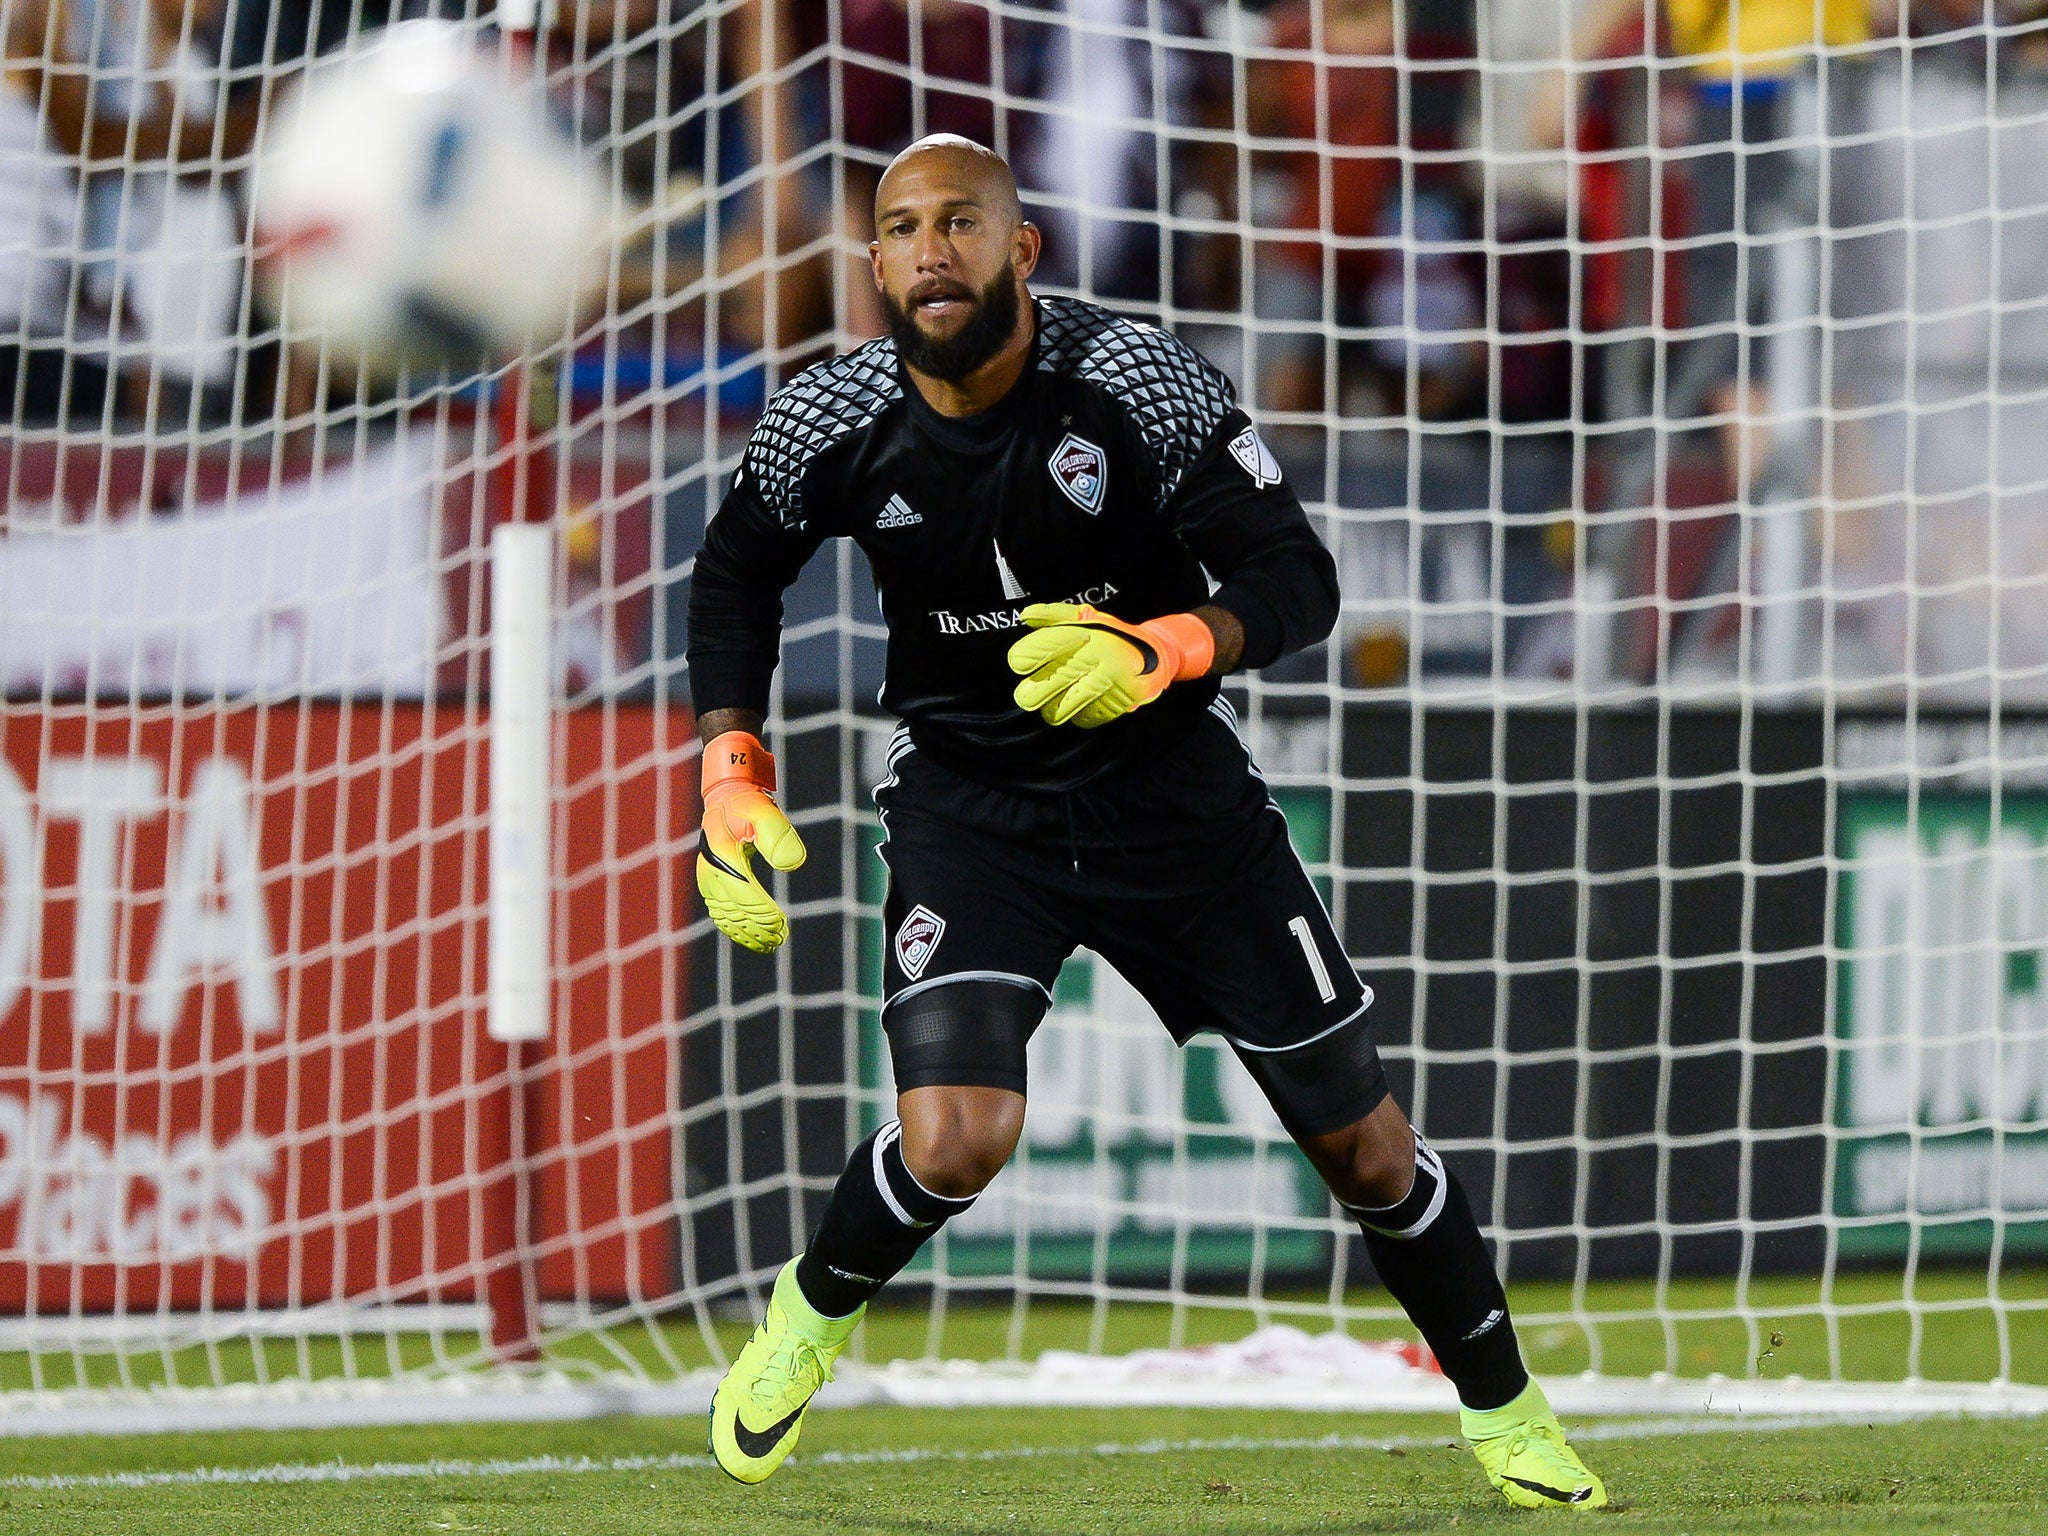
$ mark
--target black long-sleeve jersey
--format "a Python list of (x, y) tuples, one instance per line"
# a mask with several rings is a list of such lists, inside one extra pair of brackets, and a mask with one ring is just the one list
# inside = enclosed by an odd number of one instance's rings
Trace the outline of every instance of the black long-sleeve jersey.
[(889, 634), (883, 706), (904, 720), (918, 749), (973, 781), (1022, 792), (1060, 792), (1155, 755), (1188, 729), (1217, 693), (1213, 678), (1177, 684), (1153, 703), (1096, 730), (1052, 726), (1016, 705), (1006, 651), (1024, 631), (1020, 610), (1032, 602), (1083, 602), (1133, 623), (1215, 602), (1243, 622), (1245, 667), (1263, 666), (1330, 633), (1338, 607), (1334, 564), (1220, 372), (1172, 336), (1075, 299), (1038, 299), (1032, 361), (1005, 399), (973, 418), (945, 418), (925, 403), (885, 338), (808, 370), (771, 398), (697, 559), (690, 603), (689, 666), (697, 711), (736, 707), (765, 713), (780, 640), (783, 592), (826, 537), (853, 537), (869, 558)]

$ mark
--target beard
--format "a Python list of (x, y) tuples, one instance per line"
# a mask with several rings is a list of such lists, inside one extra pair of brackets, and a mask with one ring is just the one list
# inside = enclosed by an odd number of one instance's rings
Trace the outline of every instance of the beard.
[(968, 296), (962, 285), (933, 283), (912, 291), (909, 305), (884, 292), (882, 299), (887, 324), (899, 356), (911, 369), (949, 383), (957, 383), (992, 359), (1015, 333), (1021, 309), (1018, 287), (1011, 272), (1006, 270), (998, 274), (973, 300), (973, 310), (967, 321), (950, 337), (936, 338), (921, 330), (912, 311), (919, 300), (939, 292), (954, 297)]

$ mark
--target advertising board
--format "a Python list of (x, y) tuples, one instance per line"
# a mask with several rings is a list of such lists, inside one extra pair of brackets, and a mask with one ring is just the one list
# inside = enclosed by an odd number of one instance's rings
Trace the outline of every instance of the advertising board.
[[(233, 1307), (352, 1298), (459, 1301), (475, 1295), (483, 1263), (479, 1198), (494, 1177), (483, 1116), (505, 1086), (505, 1054), (483, 1032), (486, 744), (479, 714), (431, 705), (293, 704), (287, 707), (9, 705), (0, 724), (0, 1310)], [(688, 719), (621, 708), (562, 716), (556, 1038), (537, 1064), (528, 1168), (542, 1294), (613, 1296), (668, 1287), (675, 1263), (670, 1191), (681, 894), (670, 869), (695, 800), (671, 783)]]
[(1835, 1213), (1855, 1221), (1841, 1233), (1846, 1251), (1903, 1251), (1916, 1222), (1924, 1251), (1955, 1252), (1988, 1248), (1996, 1221), (2007, 1247), (2048, 1248), (2048, 993), (2043, 986), (2048, 934), (2048, 794), (1896, 793), (1879, 790), (1842, 794), (1839, 812), (1838, 924), (1842, 957), (1835, 1026), (1838, 1042)]

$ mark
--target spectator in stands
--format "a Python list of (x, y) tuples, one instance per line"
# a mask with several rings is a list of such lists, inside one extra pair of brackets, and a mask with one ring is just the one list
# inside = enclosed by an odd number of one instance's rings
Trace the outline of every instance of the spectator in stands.
[[(1687, 325), (1711, 328), (1672, 394), (1673, 414), (1689, 413), (1692, 399), (1702, 399), (1707, 412), (1736, 427), (1767, 414), (1763, 348), (1744, 345), (1744, 330), (1768, 321), (1767, 261), (1744, 256), (1743, 241), (1768, 233), (1774, 222), (1812, 225), (1818, 217), (1809, 192), (1797, 184), (1785, 111), (1790, 81), (1810, 63), (1813, 46), (1837, 46), (1867, 39), (1869, 0), (1757, 0), (1732, 8), (1722, 0), (1665, 0), (1670, 53), (1693, 60), (1694, 106), (1693, 144), (1705, 152), (1691, 157), (1687, 167), (1694, 243), (1686, 256)], [(1748, 483), (1761, 469), (1749, 444), (1731, 441), (1736, 479), (1747, 500)]]
[[(1616, 442), (1607, 477), (1613, 507), (1632, 519), (1631, 581), (1683, 607), (1657, 606), (1628, 645), (1634, 672), (1648, 676), (1683, 654), (1722, 674), (1735, 663), (1736, 610), (1699, 602), (1743, 583), (1743, 512), (1795, 490), (1811, 467), (1782, 452), (1773, 457), (1767, 347), (1758, 334), (1771, 321), (1771, 234), (1778, 228), (1820, 224), (1816, 179), (1801, 172), (1787, 113), (1794, 83), (1825, 51), (1869, 38), (1872, 20), (1891, 0), (1591, 0), (1579, 14), (1571, 46), (1575, 59), (1640, 56), (1684, 65), (1644, 73), (1642, 118), (1622, 130), (1636, 145), (1646, 138), (1677, 151), (1653, 161), (1643, 147), (1637, 173), (1657, 178), (1633, 206), (1661, 210), (1661, 226), (1586, 228), (1586, 238), (1635, 242), (1643, 254), (1613, 307), (1586, 293), (1583, 310), (1608, 324), (1682, 328), (1686, 334), (1639, 351), (1633, 368), (1614, 372), (1607, 391), (1612, 408), (1652, 429)], [(1612, 71), (1559, 70), (1532, 112), (1536, 142), (1582, 146), (1581, 89)], [(1677, 258), (1653, 278), (1652, 255), (1668, 242)], [(1607, 193), (1620, 202), (1626, 188), (1601, 162)], [(1585, 202), (1582, 217), (1601, 220), (1611, 212)]]
[[(117, 124), (165, 122), (171, 129), (161, 162), (140, 152), (118, 170), (93, 174), (88, 182), (90, 243), (86, 289), (109, 323), (109, 353), (123, 412), (132, 419), (159, 423), (167, 411), (192, 418), (225, 413), (240, 360), (241, 287), (248, 259), (234, 160), (249, 149), (256, 123), (253, 98), (228, 111), (221, 63), (226, 0), (93, 0), (97, 24), (93, 28), (94, 114)], [(205, 174), (181, 174), (179, 162), (215, 159)]]
[[(1463, 142), (1476, 152), (1472, 176), (1480, 201), (1476, 228), (1488, 235), (1483, 294), (1489, 348), (1487, 402), (1472, 402), (1479, 415), (1521, 429), (1498, 438), (1498, 506), (1511, 518), (1501, 541), (1504, 595), (1519, 591), (1535, 602), (1566, 596), (1578, 581), (1579, 517), (1585, 478), (1570, 423), (1599, 416), (1602, 347), (1589, 335), (1603, 322), (1587, 301), (1585, 246), (1610, 233), (1602, 220), (1619, 210), (1587, 211), (1586, 202), (1599, 195), (1597, 184), (1574, 196), (1580, 163), (1556, 152), (1566, 141), (1566, 61), (1594, 57), (1616, 29), (1609, 0), (1480, 0), (1475, 41), (1480, 67), (1475, 76)], [(1576, 616), (1561, 612), (1530, 619), (1510, 661), (1516, 673), (1570, 675), (1578, 640)], [(1639, 19), (1658, 0), (1628, 0)], [(1573, 123), (1569, 139), (1581, 147), (1591, 147)], [(1604, 158), (1600, 175), (1613, 176), (1612, 160)]]
[[(1645, 14), (1654, 27), (1660, 0), (1486, 0), (1478, 38), (1483, 56), (1465, 141), (1478, 151), (1483, 224), (1499, 249), (1489, 287), (1489, 328), (1500, 334), (1499, 397), (1493, 412), (1512, 424), (1565, 420), (1576, 412), (1598, 414), (1599, 344), (1565, 339), (1515, 340), (1533, 332), (1594, 331), (1620, 322), (1593, 292), (1573, 293), (1574, 275), (1613, 271), (1618, 263), (1611, 250), (1594, 257), (1574, 256), (1573, 245), (1612, 242), (1625, 210), (1607, 205), (1620, 171), (1613, 155), (1601, 155), (1579, 188), (1573, 185), (1586, 166), (1556, 151), (1569, 147), (1591, 151), (1610, 148), (1573, 120), (1585, 114), (1575, 88), (1585, 75), (1573, 66), (1606, 54), (1641, 54)], [(1623, 70), (1599, 70), (1608, 89)]]
[(1249, 223), (1285, 234), (1253, 243), (1252, 303), (1262, 327), (1257, 402), (1269, 410), (1307, 412), (1338, 406), (1326, 398), (1325, 379), (1336, 370), (1324, 340), (1329, 323), (1359, 323), (1382, 254), (1378, 237), (1389, 194), (1400, 183), (1396, 11), (1392, 0), (1282, 0), (1268, 14), (1268, 46), (1295, 57), (1260, 55), (1248, 69), (1246, 108), (1255, 139), (1281, 142), (1252, 155)]
[[(198, 181), (182, 175), (186, 167), (231, 161), (249, 151), (267, 84), (228, 102), (214, 87), (227, 16), (218, 0), (90, 0), (15, 0), (9, 8), (9, 107), (23, 127), (19, 182), (62, 207), (60, 241), (37, 266), (47, 293), (54, 264), (63, 296), (59, 309), (37, 326), (56, 346), (29, 345), (17, 366), (23, 410), (88, 419), (101, 415), (109, 370), (125, 372), (119, 401), (129, 413), (155, 418), (157, 391), (167, 374), (189, 386), (224, 382), (233, 358), (242, 221), (221, 171)], [(87, 201), (97, 187), (109, 195)]]
[(718, 268), (728, 286), (720, 315), (721, 342), (747, 349), (790, 349), (830, 331), (830, 256), (797, 254), (820, 234), (824, 201), (823, 166), (792, 166), (812, 142), (802, 129), (799, 89), (783, 73), (797, 52), (799, 14), (812, 8), (785, 0), (751, 0), (723, 16), (718, 33), (723, 43), (722, 79), (747, 82), (738, 104), (744, 115), (744, 145), (753, 162), (768, 170), (758, 189), (749, 188), (732, 201), (733, 211), (722, 218)]
[[(1811, 224), (1818, 218), (1809, 192), (1797, 185), (1784, 117), (1789, 83), (1812, 62), (1815, 47), (1837, 47), (1868, 39), (1873, 17), (1899, 0), (1749, 0), (1735, 7), (1722, 0), (1662, 0), (1662, 28), (1644, 39), (1645, 49), (1690, 64), (1689, 141), (1694, 151), (1683, 158), (1687, 219), (1681, 283), (1685, 312), (1674, 319), (1701, 334), (1674, 360), (1662, 410), (1670, 418), (1712, 415), (1731, 427), (1727, 437), (1734, 479), (1747, 479), (1750, 448), (1731, 428), (1765, 413), (1762, 350), (1745, 345), (1745, 334), (1767, 319), (1766, 263), (1744, 249), (1776, 221)], [(1644, 0), (1593, 0), (1580, 15), (1573, 46), (1579, 58), (1595, 56), (1616, 31), (1657, 19)], [(1577, 75), (1560, 71), (1534, 111), (1536, 142), (1562, 147), (1575, 109), (1570, 94)]]
[(1170, 200), (1170, 186), (1161, 186), (1161, 140), (1195, 119), (1194, 70), (1189, 52), (1174, 42), (1200, 33), (1201, 12), (1186, 0), (1065, 0), (1044, 7), (1060, 16), (1023, 27), (1019, 86), (1028, 101), (1019, 106), (1012, 152), (1026, 201), (1049, 238), (1038, 270), (1041, 282), (1080, 288), (1099, 298), (1149, 305), (1161, 299), (1160, 220)]
[[(1483, 157), (1478, 168), (1487, 198), (1505, 204), (1564, 205), (1574, 167), (1554, 151), (1565, 144), (1564, 130), (1556, 121), (1564, 106), (1565, 62), (1590, 57), (1616, 26), (1609, 0), (1482, 0), (1475, 42), (1480, 67), (1470, 103), (1465, 139)], [(1592, 38), (1576, 38), (1592, 13), (1602, 13)], [(1630, 0), (1638, 14), (1659, 0)]]
[[(844, 271), (842, 325), (856, 337), (882, 335), (885, 325), (866, 257), (876, 180), (891, 156), (925, 133), (952, 132), (995, 146), (999, 138), (995, 91), (1010, 84), (996, 79), (995, 24), (985, 0), (845, 0), (839, 8), (838, 38), (848, 58), (842, 67), (840, 129), (845, 154), (840, 226), (849, 244)], [(825, 6), (804, 6), (797, 45), (805, 50), (825, 44), (830, 35)], [(913, 3), (919, 28), (912, 38)]]
[(575, 388), (630, 392), (645, 378), (689, 384), (668, 402), (674, 409), (699, 410), (714, 392), (720, 412), (742, 416), (759, 408), (773, 363), (785, 378), (832, 332), (830, 257), (816, 247), (829, 222), (827, 169), (808, 153), (816, 141), (788, 67), (812, 41), (806, 29), (814, 10), (790, 0), (749, 0), (715, 8), (702, 0), (569, 0), (545, 42), (552, 95), (575, 133), (603, 151), (623, 200), (625, 227), (606, 312), (580, 344)]
[(1181, 124), (1201, 131), (1177, 135), (1169, 165), (1170, 186), (1165, 201), (1172, 215), (1173, 303), (1182, 314), (1207, 311), (1208, 318), (1182, 320), (1178, 334), (1228, 371), (1247, 397), (1253, 392), (1242, 376), (1243, 333), (1240, 294), (1241, 242), (1229, 226), (1237, 207), (1240, 80), (1232, 54), (1213, 45), (1229, 34), (1233, 14), (1212, 2), (1203, 20), (1203, 46), (1184, 48), (1177, 74), (1176, 106)]
[[(775, 0), (747, 0), (719, 17), (719, 26), (693, 28), (695, 49), (719, 45), (716, 73), (722, 88), (740, 87), (730, 112), (708, 106), (689, 117), (702, 168), (718, 182), (744, 181), (719, 208), (717, 267), (719, 278), (719, 345), (744, 355), (796, 347), (831, 330), (831, 267), (826, 254), (800, 254), (823, 230), (823, 179), (816, 168), (801, 170), (788, 164), (808, 149), (797, 88), (783, 73), (795, 55), (797, 8)], [(699, 222), (693, 236), (709, 239), (710, 227)], [(706, 164), (715, 144), (724, 164)], [(759, 181), (744, 177), (751, 167), (765, 170)], [(716, 138), (710, 113), (719, 113)], [(702, 65), (693, 90), (702, 89)], [(678, 77), (680, 91), (693, 88)]]
[(423, 13), (427, 8), (408, 10), (402, 0), (227, 0), (223, 7), (223, 60), (236, 71), (290, 72), (343, 42), (349, 36), (389, 23), (402, 15)]
[(1443, 193), (1426, 191), (1386, 200), (1376, 233), (1397, 253), (1379, 263), (1368, 283), (1367, 313), (1375, 334), (1370, 353), (1390, 393), (1388, 403), (1397, 413), (1431, 421), (1462, 419), (1485, 413), (1485, 349), (1478, 334), (1485, 321), (1470, 258), (1463, 248), (1471, 239), (1457, 201)]
[(1871, 28), (1879, 36), (1906, 35), (1919, 45), (1914, 50), (1916, 65), (1946, 60), (1962, 63), (1964, 54), (1975, 55), (1964, 67), (1983, 68), (1995, 51), (1997, 65), (2039, 75), (2048, 64), (2048, 30), (2039, 25), (2048, 15), (2041, 0), (1871, 0)]
[(59, 41), (53, 34), (53, 7), (36, 0), (12, 0), (5, 9), (5, 76), (0, 82), (0, 407), (6, 421), (51, 419), (67, 406), (96, 410), (105, 388), (105, 371), (92, 364), (71, 365), (62, 343), (73, 328), (72, 265), (68, 254), (75, 243), (79, 190), (73, 167), (49, 141), (41, 107), (47, 63)]
[[(874, 155), (889, 156), (922, 134), (950, 132), (993, 145), (996, 138), (996, 104), (991, 92), (1009, 84), (995, 79), (996, 60), (992, 56), (993, 20), (983, 0), (924, 0), (917, 5), (918, 37), (911, 39), (913, 0), (845, 0), (840, 8), (839, 37), (848, 59), (843, 68), (843, 130), (846, 144)], [(811, 24), (822, 32), (822, 15)]]
[[(989, 0), (845, 0), (836, 36), (846, 51), (839, 130), (848, 149), (841, 220), (849, 241), (844, 324), (856, 335), (880, 334), (883, 320), (867, 272), (865, 245), (875, 177), (891, 156), (924, 132), (955, 132), (1008, 150), (1019, 171), (1031, 215), (1049, 234), (1041, 275), (1052, 283), (1084, 287), (1095, 295), (1156, 302), (1160, 297), (1158, 133), (1140, 124), (1163, 108), (1166, 126), (1189, 120), (1189, 56), (1169, 40), (1199, 35), (1202, 12), (1194, 0), (1042, 0), (998, 16)], [(809, 7), (804, 46), (818, 46), (830, 36), (824, 7)], [(1136, 40), (1149, 29), (1170, 41), (1154, 47)]]
[[(1533, 34), (1522, 39), (1531, 63), (1547, 58), (1552, 67), (1529, 79), (1521, 104), (1521, 142), (1537, 153), (1578, 147), (1588, 62), (1609, 54), (1654, 54), (1661, 27), (1661, 0), (1554, 0), (1551, 12), (1561, 3), (1569, 14), (1569, 33), (1546, 46), (1546, 37)], [(1569, 162), (1559, 162), (1552, 190), (1560, 199), (1568, 195)], [(1512, 137), (1513, 126), (1496, 121), (1496, 133)], [(1492, 0), (1502, 11), (1514, 10), (1513, 0)], [(1497, 94), (1501, 87), (1489, 81), (1488, 90)]]

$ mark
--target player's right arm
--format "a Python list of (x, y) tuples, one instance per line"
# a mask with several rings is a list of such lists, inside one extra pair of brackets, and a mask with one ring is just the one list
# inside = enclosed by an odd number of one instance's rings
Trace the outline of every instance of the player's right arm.
[(787, 937), (787, 919), (754, 870), (751, 856), (757, 852), (776, 869), (794, 870), (806, 857), (801, 839), (776, 802), (774, 761), (760, 740), (781, 635), (784, 592), (822, 540), (804, 521), (772, 511), (765, 501), (751, 452), (710, 526), (694, 567), (689, 606), (688, 660), (693, 699), (703, 742), (703, 809), (697, 877), (708, 915), (733, 942), (766, 954)]

